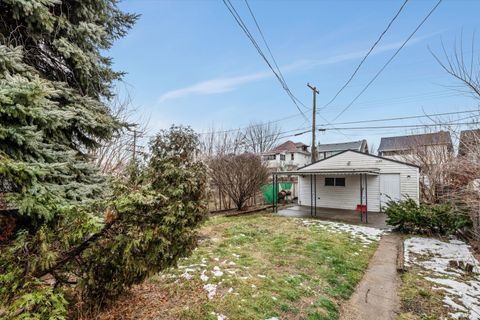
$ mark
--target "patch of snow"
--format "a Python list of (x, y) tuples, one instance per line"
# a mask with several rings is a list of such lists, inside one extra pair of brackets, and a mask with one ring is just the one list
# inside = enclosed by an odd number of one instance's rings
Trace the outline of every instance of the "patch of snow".
[(236, 257), (234, 258), (239, 258), (240, 256), (240, 255), (233, 253), (232, 252), (232, 256)]
[(233, 288), (229, 288), (228, 291), (228, 293), (231, 293), (235, 290)]
[(411, 264), (418, 264), (428, 270), (447, 275), (459, 275), (463, 274), (463, 270), (457, 269), (453, 270), (449, 268), (449, 260), (463, 261), (474, 266), (474, 272), (480, 273), (480, 265), (473, 255), (470, 251), (468, 246), (463, 242), (456, 240), (450, 240), (449, 242), (445, 242), (431, 238), (414, 237), (406, 240), (404, 248), (405, 252), (405, 260), (407, 267)]
[(200, 276), (200, 278), (203, 282), (207, 282), (209, 278), (205, 273), (206, 273), (206, 270), (203, 270)]
[(315, 226), (329, 231), (335, 233), (346, 233), (350, 235), (359, 239), (364, 245), (364, 247), (373, 242), (379, 241), (381, 237), (385, 231), (377, 228), (370, 227), (357, 225), (353, 225), (335, 222), (310, 220), (304, 219), (300, 219), (301, 223), (305, 226)]
[(259, 278), (263, 278), (262, 279), (266, 278), (266, 275), (259, 274), (257, 275)]
[(272, 317), (268, 319), (265, 320), (278, 320), (280, 319), (276, 317)]
[(256, 288), (256, 286), (257, 285), (253, 284), (252, 283), (251, 288)]
[(211, 299), (215, 296), (217, 288), (217, 285), (215, 284), (207, 284), (203, 286), (203, 289), (207, 291), (208, 298)]
[[(443, 291), (445, 295), (443, 300), (444, 304), (454, 310), (449, 316), (455, 319), (465, 318), (471, 320), (480, 320), (480, 264), (469, 250), (469, 246), (463, 242), (458, 240), (452, 240), (446, 242), (430, 238), (413, 237), (405, 241), (404, 249), (405, 261), (406, 266), (418, 265), (425, 270), (424, 278), (438, 286), (434, 289)], [(453, 269), (448, 265), (451, 260), (464, 262), (473, 265), (473, 275), (466, 277), (464, 270), (457, 268)]]
[(217, 266), (214, 267), (212, 272), (215, 277), (220, 277), (224, 274), (223, 273), (219, 267)]

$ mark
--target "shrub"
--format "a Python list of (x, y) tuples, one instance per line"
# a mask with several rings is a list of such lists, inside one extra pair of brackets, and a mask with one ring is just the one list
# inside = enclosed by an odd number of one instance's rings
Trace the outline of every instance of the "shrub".
[(435, 234), (454, 234), (460, 229), (471, 226), (471, 221), (467, 213), (457, 210), (449, 204), (418, 204), (413, 199), (409, 198), (400, 202), (392, 201), (388, 202), (386, 211), (388, 224), (394, 226), (398, 230), (405, 232)]

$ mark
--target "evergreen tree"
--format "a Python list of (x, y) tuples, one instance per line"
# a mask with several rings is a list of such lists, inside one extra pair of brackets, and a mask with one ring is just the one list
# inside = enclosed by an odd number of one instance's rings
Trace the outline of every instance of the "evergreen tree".
[(151, 144), (152, 154), (146, 167), (132, 165), (132, 173), (113, 181), (100, 175), (88, 155), (89, 150), (110, 139), (127, 125), (114, 118), (105, 104), (112, 95), (111, 86), (123, 75), (111, 69), (111, 60), (101, 54), (133, 25), (137, 16), (119, 11), (116, 0), (0, 0), (0, 188), (0, 319), (63, 319), (75, 316), (78, 308), (97, 307), (117, 296), (126, 288), (167, 267), (175, 265), (178, 258), (191, 252), (196, 243), (196, 229), (206, 216), (206, 168), (193, 157), (198, 150), (198, 138), (191, 129), (178, 127), (160, 133)]

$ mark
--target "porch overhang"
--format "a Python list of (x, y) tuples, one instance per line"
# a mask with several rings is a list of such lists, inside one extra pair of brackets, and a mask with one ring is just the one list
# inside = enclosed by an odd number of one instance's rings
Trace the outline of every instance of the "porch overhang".
[(322, 169), (310, 170), (302, 169), (295, 171), (286, 171), (272, 172), (273, 207), (273, 213), (279, 212), (278, 211), (276, 192), (278, 192), (275, 186), (277, 186), (279, 176), (290, 176), (309, 177), (310, 181), (310, 204), (311, 216), (317, 216), (317, 176), (340, 176), (355, 175), (359, 176), (359, 204), (357, 205), (357, 209), (360, 213), (360, 221), (363, 221), (363, 214), (365, 214), (365, 222), (368, 223), (368, 181), (367, 176), (376, 176), (380, 175), (380, 168), (332, 168), (330, 169)]
[(376, 168), (371, 168), (367, 169), (331, 169), (309, 170), (285, 171), (273, 172), (272, 175), (291, 175), (301, 176), (324, 175), (369, 175), (376, 176), (380, 174), (380, 169)]

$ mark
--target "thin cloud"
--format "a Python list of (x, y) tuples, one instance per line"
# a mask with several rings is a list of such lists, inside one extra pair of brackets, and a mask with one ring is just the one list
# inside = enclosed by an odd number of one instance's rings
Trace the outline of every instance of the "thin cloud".
[(221, 93), (231, 91), (235, 89), (240, 85), (264, 79), (272, 76), (271, 72), (258, 72), (252, 74), (241, 76), (217, 78), (200, 82), (191, 86), (167, 92), (159, 98), (159, 102), (195, 95), (207, 95)]
[[(190, 96), (207, 95), (222, 93), (234, 90), (238, 87), (245, 84), (273, 77), (273, 73), (265, 71), (241, 76), (216, 78), (196, 83), (196, 84), (167, 92), (160, 96), (159, 101), (161, 103), (167, 101), (186, 97)], [(328, 58), (312, 60), (300, 60), (288, 65), (282, 66), (281, 69), (284, 73), (309, 69), (324, 65), (330, 65), (360, 58), (364, 56), (365, 50), (360, 51), (344, 53), (328, 57)], [(372, 53), (372, 55), (378, 54), (396, 49), (400, 46), (402, 42), (396, 42), (378, 46)], [(410, 46), (436, 34), (436, 33), (411, 39), (407, 46)]]

